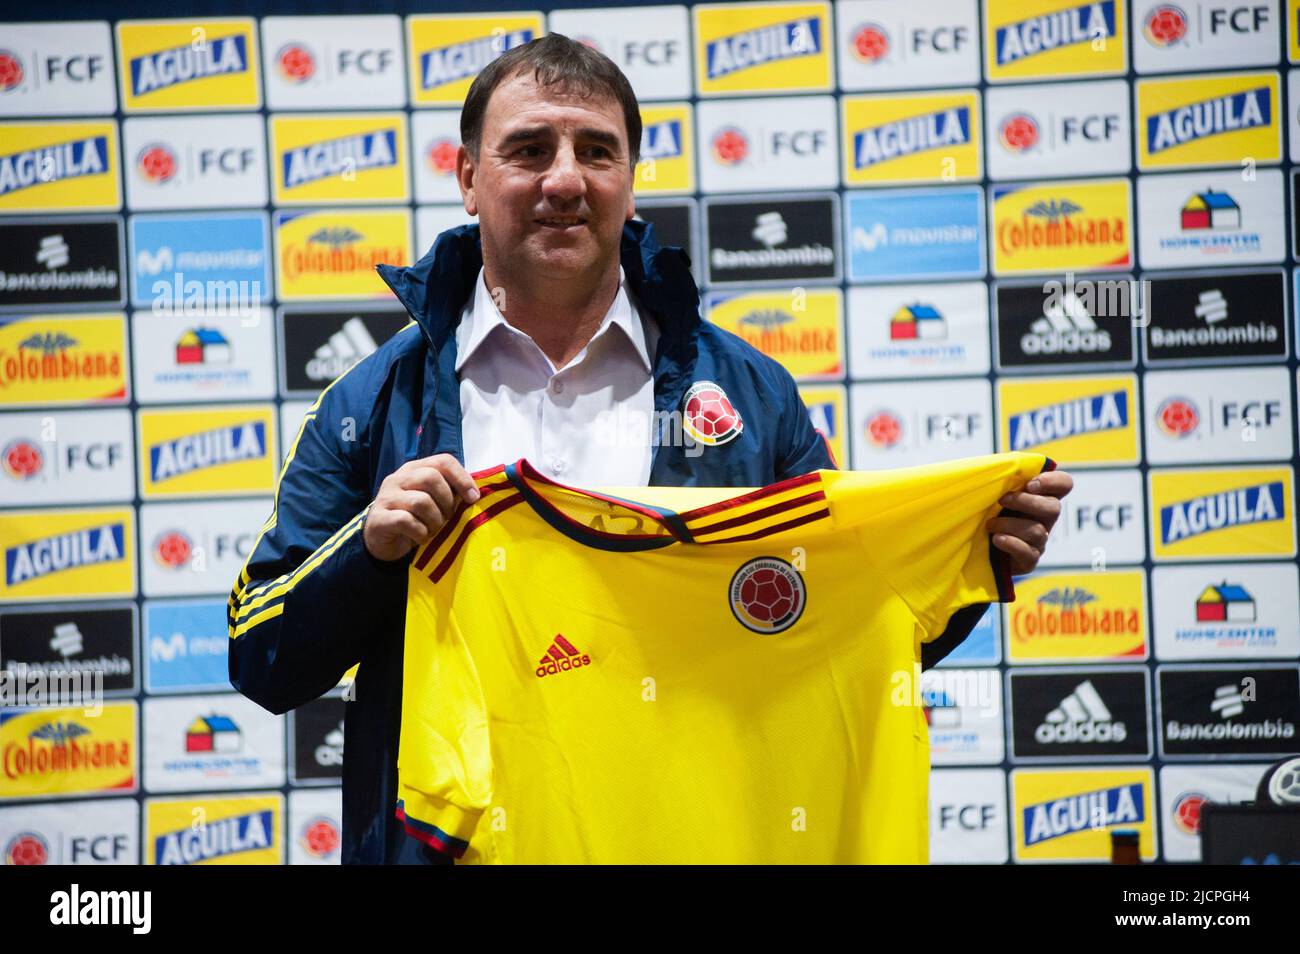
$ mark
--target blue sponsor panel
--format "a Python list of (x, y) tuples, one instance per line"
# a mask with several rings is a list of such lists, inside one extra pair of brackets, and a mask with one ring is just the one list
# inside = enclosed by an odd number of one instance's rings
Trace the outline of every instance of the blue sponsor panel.
[(853, 282), (892, 281), (921, 278), (983, 277), (985, 270), (985, 219), (983, 190), (978, 187), (954, 187), (946, 188), (848, 193), (846, 205), (846, 240), (849, 251), (849, 276)]
[(158, 300), (166, 310), (184, 311), (187, 306), (227, 304), (233, 301), (255, 304), (268, 302), (272, 296), (269, 223), (265, 212), (132, 216), (129, 225), (130, 249), (131, 301), (137, 306), (148, 306)]
[(1001, 614), (996, 604), (991, 604), (979, 621), (966, 638), (947, 656), (938, 665), (942, 667), (982, 665), (996, 665), (1000, 660), (1000, 626)]
[(146, 602), (143, 656), (145, 660), (145, 688), (148, 693), (194, 692), (232, 689), (228, 672), (228, 633), (225, 600), (216, 599), (176, 602)]

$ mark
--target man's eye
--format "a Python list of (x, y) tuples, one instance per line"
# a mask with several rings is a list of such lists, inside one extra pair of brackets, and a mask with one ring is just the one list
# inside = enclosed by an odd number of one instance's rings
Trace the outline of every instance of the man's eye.
[(542, 151), (541, 147), (536, 145), (529, 145), (521, 147), (516, 154), (526, 158), (533, 158), (541, 155)]
[(611, 155), (610, 151), (605, 147), (601, 146), (593, 146), (588, 149), (588, 153), (595, 158), (606, 158)]

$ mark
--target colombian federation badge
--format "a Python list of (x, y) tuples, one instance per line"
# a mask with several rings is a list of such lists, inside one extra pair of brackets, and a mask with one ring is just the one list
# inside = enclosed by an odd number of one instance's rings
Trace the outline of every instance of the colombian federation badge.
[(788, 629), (800, 618), (806, 603), (806, 589), (801, 575), (786, 561), (773, 557), (762, 557), (749, 560), (737, 570), (730, 583), (729, 595), (732, 612), (740, 623), (752, 631), (764, 635), (771, 635)]
[(686, 393), (683, 403), (683, 429), (694, 440), (705, 445), (716, 446), (729, 442), (743, 431), (743, 423), (741, 417), (721, 387), (710, 381), (700, 381), (693, 384)]

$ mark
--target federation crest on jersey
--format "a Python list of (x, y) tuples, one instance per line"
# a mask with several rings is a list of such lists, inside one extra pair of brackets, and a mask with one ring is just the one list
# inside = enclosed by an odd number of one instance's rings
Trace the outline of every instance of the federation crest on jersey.
[(694, 441), (710, 446), (717, 446), (731, 441), (743, 431), (743, 420), (721, 386), (709, 381), (701, 381), (693, 384), (686, 393), (683, 400), (683, 429)]
[(1125, 26), (1126, 4), (1119, 0), (1085, 3), (1074, 0), (985, 0), (985, 59), (988, 80), (995, 83), (1027, 79), (1106, 75), (1125, 72), (1127, 66)]
[(252, 18), (221, 18), (209, 20), (180, 20), (122, 21), (117, 24), (119, 82), (124, 112), (256, 109), (261, 105), (256, 26)]
[(1271, 72), (1212, 74), (1140, 80), (1136, 88), (1138, 155), (1139, 170), (1155, 170), (1229, 165), (1236, 166), (1248, 157), (1258, 163), (1278, 162), (1281, 158), (1281, 132), (1282, 118), (1279, 73)]
[(831, 51), (833, 43), (828, 2), (800, 3), (736, 3), (697, 5), (693, 8), (697, 88), (700, 96), (730, 95), (756, 92), (829, 91), (833, 70)]
[(733, 576), (729, 586), (729, 598), (732, 611), (738, 622), (750, 630), (763, 635), (770, 635), (789, 629), (802, 616), (807, 600), (806, 588), (801, 575), (792, 565), (781, 559), (773, 557), (763, 557), (750, 560), (741, 566)]

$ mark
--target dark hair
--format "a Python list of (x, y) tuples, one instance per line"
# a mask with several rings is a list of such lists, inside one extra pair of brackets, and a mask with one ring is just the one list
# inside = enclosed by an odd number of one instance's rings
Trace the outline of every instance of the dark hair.
[(465, 99), (460, 119), (461, 139), (470, 155), (477, 159), (485, 113), (492, 91), (505, 80), (531, 71), (539, 87), (557, 86), (560, 91), (585, 97), (610, 97), (618, 102), (623, 112), (632, 167), (639, 161), (642, 127), (638, 101), (627, 78), (614, 62), (602, 53), (558, 33), (551, 33), (509, 50), (488, 64), (475, 78)]

